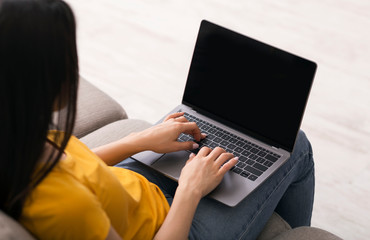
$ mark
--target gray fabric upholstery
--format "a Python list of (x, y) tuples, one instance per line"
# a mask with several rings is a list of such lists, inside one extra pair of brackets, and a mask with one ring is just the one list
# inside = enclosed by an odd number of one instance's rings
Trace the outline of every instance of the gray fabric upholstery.
[(0, 210), (0, 239), (3, 240), (18, 240), (22, 239), (23, 240), (32, 240), (36, 239), (22, 227), (19, 223), (15, 221)]
[(97, 129), (106, 125), (112, 122), (123, 119), (127, 119), (127, 115), (123, 108), (114, 100), (109, 96), (82, 78), (80, 78), (80, 83), (78, 95), (77, 112), (77, 117), (75, 125), (74, 135), (80, 138), (81, 137), (92, 132)]
[(133, 132), (137, 132), (145, 129), (151, 126), (149, 123), (141, 120), (125, 119), (124, 120), (120, 120), (107, 125), (91, 133), (80, 139), (83, 142), (90, 148), (94, 148), (103, 145), (120, 139), (128, 135)]
[(289, 239), (306, 240), (342, 240), (339, 237), (324, 230), (313, 227), (300, 227), (287, 231), (283, 232), (278, 236), (272, 239), (275, 240), (285, 240)]
[(274, 212), (272, 216), (271, 216), (269, 220), (260, 234), (257, 240), (268, 240), (272, 239), (277, 236), (283, 232), (287, 231), (291, 229), (290, 225), (284, 220), (276, 213)]

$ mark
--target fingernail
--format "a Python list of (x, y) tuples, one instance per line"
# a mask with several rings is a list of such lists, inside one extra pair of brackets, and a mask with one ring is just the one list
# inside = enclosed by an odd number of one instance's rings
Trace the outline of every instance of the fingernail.
[(239, 159), (239, 157), (234, 157), (234, 159), (238, 161)]
[(193, 149), (197, 149), (199, 146), (199, 144), (195, 143), (193, 145)]
[(193, 154), (192, 152), (189, 156), (189, 158), (191, 158), (195, 156), (194, 152)]
[(202, 136), (205, 137), (208, 135), (205, 133), (201, 133)]

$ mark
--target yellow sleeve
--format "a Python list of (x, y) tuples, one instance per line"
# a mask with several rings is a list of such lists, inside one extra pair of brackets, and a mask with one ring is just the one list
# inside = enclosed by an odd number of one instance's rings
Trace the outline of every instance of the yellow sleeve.
[[(34, 190), (30, 199), (24, 207), (21, 222), (25, 227), (39, 239), (96, 239), (105, 239), (107, 235), (111, 224), (109, 219), (95, 195), (85, 186), (76, 182), (72, 177), (60, 176), (58, 179), (57, 173), (53, 173), (53, 177), (48, 176), (41, 185)], [(31, 201), (33, 199), (38, 201)]]

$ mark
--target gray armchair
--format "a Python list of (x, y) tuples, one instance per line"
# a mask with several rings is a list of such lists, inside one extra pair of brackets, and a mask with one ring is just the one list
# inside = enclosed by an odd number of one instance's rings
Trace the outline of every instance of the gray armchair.
[[(141, 120), (128, 119), (127, 114), (121, 106), (110, 97), (85, 80), (81, 78), (79, 93), (77, 119), (74, 134), (79, 138), (88, 146), (92, 148), (117, 140), (133, 132), (142, 130), (151, 126), (151, 124)], [(320, 240), (336, 240), (340, 238), (326, 231), (317, 228), (309, 227), (300, 227), (292, 230), (288, 223), (283, 220), (278, 214), (274, 213), (258, 238), (258, 240), (265, 240), (269, 239), (280, 240), (300, 239), (305, 240), (311, 239)], [(28, 240), (36, 239), (28, 233), (21, 225), (5, 214), (0, 209), (0, 240), (7, 240), (19, 239)]]

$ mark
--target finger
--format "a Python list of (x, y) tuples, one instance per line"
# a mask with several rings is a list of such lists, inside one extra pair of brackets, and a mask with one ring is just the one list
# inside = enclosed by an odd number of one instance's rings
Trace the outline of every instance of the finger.
[(186, 161), (186, 165), (187, 164), (193, 160), (196, 156), (196, 154), (192, 153), (189, 155), (189, 159)]
[(221, 154), (226, 152), (225, 150), (219, 147), (216, 147), (216, 149), (215, 147), (209, 155), (209, 158), (213, 159), (215, 161)]
[(238, 163), (238, 157), (235, 157), (231, 159), (227, 162), (220, 168), (219, 172), (222, 176), (226, 174), (226, 173), (231, 170), (230, 169)]
[(197, 155), (204, 157), (208, 156), (211, 151), (212, 151), (212, 149), (208, 147), (202, 147), (199, 151)]
[(175, 120), (179, 122), (188, 122), (188, 120), (183, 116), (179, 116), (181, 117), (176, 117)]
[(166, 121), (172, 118), (176, 118), (184, 115), (184, 112), (177, 112), (170, 114), (163, 120)]
[(195, 122), (187, 122), (182, 125), (182, 132), (192, 135), (193, 137), (196, 141), (200, 141), (201, 139), (201, 133), (199, 128)]
[(226, 153), (222, 153), (215, 161), (215, 163), (219, 169), (225, 162), (226, 162), (234, 157), (234, 155), (230, 153), (224, 152)]
[(193, 153), (192, 152), (189, 156), (188, 162), (192, 161), (195, 157), (197, 155)]

